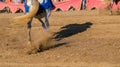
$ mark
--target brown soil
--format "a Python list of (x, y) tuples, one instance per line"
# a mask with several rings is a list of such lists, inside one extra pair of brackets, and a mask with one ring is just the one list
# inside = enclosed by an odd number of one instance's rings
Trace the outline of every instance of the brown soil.
[[(0, 67), (120, 67), (120, 20), (120, 16), (118, 15), (112, 15), (114, 16), (106, 15), (99, 15), (99, 11), (71, 11), (69, 12), (53, 12), (50, 18), (50, 27), (47, 31), (43, 31), (40, 23), (35, 19), (33, 20), (32, 35), (32, 45), (31, 52), (33, 49), (33, 54), (27, 54), (26, 51), (28, 51), (24, 48), (27, 48), (28, 44), (28, 32), (26, 27), (27, 26), (23, 24), (21, 25), (13, 25), (14, 23), (8, 20), (12, 19), (11, 18), (23, 14), (13, 14), (1, 13), (0, 16), (0, 63)], [(40, 45), (42, 45), (42, 49), (41, 47)]]

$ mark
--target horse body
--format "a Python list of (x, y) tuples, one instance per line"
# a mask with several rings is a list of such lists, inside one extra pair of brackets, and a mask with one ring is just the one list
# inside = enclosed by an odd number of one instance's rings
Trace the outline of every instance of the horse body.
[(120, 0), (110, 0), (110, 6), (111, 16), (112, 14), (112, 8), (114, 3), (114, 1), (117, 6), (117, 10), (119, 10), (118, 5), (118, 3)]
[[(49, 20), (48, 19), (51, 13), (51, 10), (55, 8), (54, 5), (53, 5), (51, 0), (24, 0), (25, 14), (25, 15), (14, 18), (18, 21), (17, 22), (23, 23), (21, 22), (27, 23), (27, 25), (29, 33), (29, 43), (31, 43), (31, 32), (32, 24), (31, 26), (32, 22), (32, 19), (35, 18), (39, 20), (39, 23), (40, 21), (44, 30), (45, 28), (45, 30), (49, 28)], [(45, 21), (42, 20), (42, 18), (45, 18)]]
[(109, 9), (110, 7), (110, 12), (112, 16), (112, 9), (114, 2), (117, 6), (117, 10), (119, 10), (118, 5), (118, 3), (120, 0), (104, 0), (106, 4), (107, 3), (110, 3), (109, 7), (110, 5)]

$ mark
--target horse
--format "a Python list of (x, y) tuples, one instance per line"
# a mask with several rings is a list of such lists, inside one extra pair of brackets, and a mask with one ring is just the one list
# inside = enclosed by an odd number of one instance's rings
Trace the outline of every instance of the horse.
[(118, 5), (118, 3), (120, 0), (103, 0), (107, 3), (109, 3), (110, 13), (112, 16), (112, 9), (114, 2), (117, 6), (117, 10), (119, 10)]
[[(52, 2), (51, 0), (24, 0), (25, 14), (21, 16), (15, 17), (14, 20), (15, 22), (20, 23), (27, 23), (28, 33), (29, 31), (28, 43), (31, 44), (32, 44), (31, 37), (31, 32), (32, 24), (31, 26), (33, 18), (35, 18), (39, 20), (40, 23), (41, 21), (43, 29), (46, 30), (49, 28), (50, 24), (49, 25), (49, 20), (48, 19), (51, 13), (51, 12), (55, 7)], [(42, 18), (45, 18), (45, 21), (42, 20)]]

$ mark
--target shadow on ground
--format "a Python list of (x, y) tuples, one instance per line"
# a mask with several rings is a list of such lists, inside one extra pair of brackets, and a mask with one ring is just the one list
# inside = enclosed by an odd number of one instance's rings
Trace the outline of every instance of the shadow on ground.
[[(39, 42), (34, 42), (37, 43), (38, 46), (35, 46), (35, 50), (34, 48), (28, 53), (30, 54), (39, 52), (53, 48), (55, 48), (68, 44), (68, 41), (66, 44), (65, 40), (63, 43), (63, 41), (59, 41), (67, 37), (69, 37), (76, 34), (86, 31), (87, 29), (91, 27), (92, 23), (90, 22), (85, 22), (87, 23), (79, 24), (72, 24), (66, 25), (62, 27), (61, 27), (60, 31), (53, 34), (55, 37), (51, 38), (46, 38), (46, 39)], [(53, 38), (54, 39), (56, 40), (54, 42)], [(52, 41), (53, 40), (53, 43)]]
[(87, 23), (79, 24), (71, 24), (61, 27), (61, 30), (58, 32), (54, 33), (56, 41), (57, 40), (58, 41), (64, 38), (69, 37), (76, 34), (86, 31), (87, 29), (91, 27), (91, 25), (94, 25), (90, 22), (85, 22)]

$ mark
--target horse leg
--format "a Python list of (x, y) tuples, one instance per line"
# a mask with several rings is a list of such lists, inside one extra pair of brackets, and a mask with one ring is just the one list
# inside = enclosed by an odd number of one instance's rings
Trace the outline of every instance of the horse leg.
[(110, 4), (110, 15), (112, 15), (112, 4)]
[(51, 9), (46, 9), (45, 12), (46, 10), (45, 21), (46, 25), (49, 29), (50, 23), (49, 25), (49, 20), (48, 19), (51, 13)]
[(47, 30), (45, 29), (47, 29), (46, 24), (41, 20), (43, 19), (39, 18), (38, 19), (42, 24), (43, 29)]
[(32, 45), (30, 44), (32, 44), (31, 36), (31, 32), (32, 24), (31, 26), (32, 20), (32, 19), (27, 23), (28, 33), (28, 44)]
[(119, 0), (115, 0), (116, 6), (117, 6), (117, 10), (119, 10), (119, 8), (118, 4)]
[(115, 1), (111, 0), (110, 3), (110, 15), (112, 15), (112, 10), (113, 2)]

